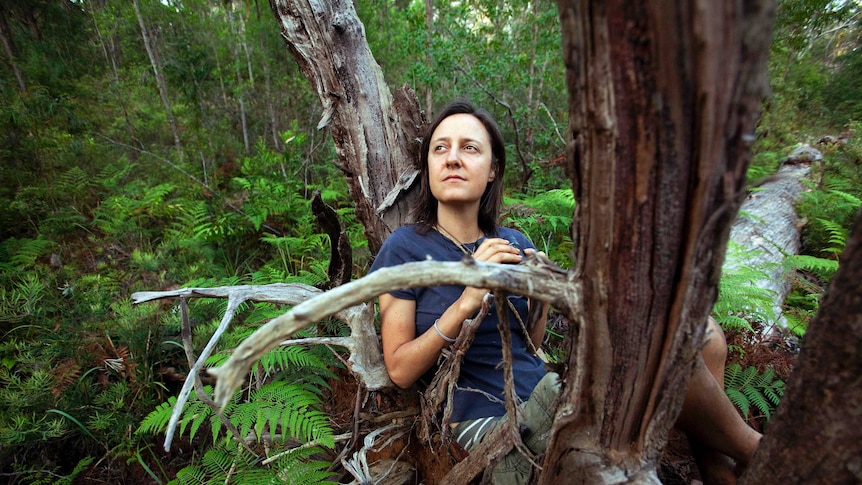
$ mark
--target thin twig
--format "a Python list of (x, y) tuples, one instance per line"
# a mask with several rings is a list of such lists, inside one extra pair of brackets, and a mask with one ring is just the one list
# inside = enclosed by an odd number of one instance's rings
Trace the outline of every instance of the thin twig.
[[(242, 444), (245, 449), (253, 455), (257, 456), (247, 443), (241, 438), (240, 432), (232, 422), (224, 416), (224, 414), (211, 398), (205, 390), (202, 383), (196, 373), (190, 373), (187, 378), (193, 380), (197, 398), (211, 409), (216, 414), (238, 442)], [(192, 335), (188, 311), (187, 298), (181, 296), (180, 301), (182, 324), (181, 337), (189, 366), (191, 369), (196, 365), (196, 359), (194, 353), (192, 341)]]

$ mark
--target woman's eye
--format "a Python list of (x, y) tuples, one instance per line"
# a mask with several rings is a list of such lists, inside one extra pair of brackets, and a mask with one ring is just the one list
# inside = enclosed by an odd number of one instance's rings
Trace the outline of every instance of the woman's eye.
[(477, 151), (478, 149), (476, 146), (472, 145), (468, 145), (464, 147), (464, 150), (469, 151)]

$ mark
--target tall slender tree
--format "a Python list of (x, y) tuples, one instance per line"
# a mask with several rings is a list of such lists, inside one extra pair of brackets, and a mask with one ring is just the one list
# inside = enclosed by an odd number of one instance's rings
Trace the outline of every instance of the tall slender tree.
[(174, 115), (160, 58), (158, 54), (157, 46), (152, 39), (139, 5), (139, 0), (133, 1), (136, 16), (140, 27), (142, 39), (150, 61), (161, 100), (167, 116), (178, 157), (181, 163), (184, 157), (183, 151), (183, 147), (180, 136), (178, 124)]

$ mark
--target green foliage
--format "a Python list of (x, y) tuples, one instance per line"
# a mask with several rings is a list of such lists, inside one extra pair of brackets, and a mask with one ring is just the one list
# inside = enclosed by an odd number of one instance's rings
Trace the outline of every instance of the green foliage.
[[(725, 264), (719, 284), (718, 298), (713, 308), (712, 315), (725, 330), (742, 329), (752, 332), (756, 331), (752, 324), (756, 323), (762, 326), (768, 326), (775, 322), (772, 291), (756, 286), (756, 282), (765, 280), (769, 277), (763, 268), (744, 266), (729, 267)], [(751, 255), (758, 251), (741, 247), (730, 242), (727, 250), (728, 258), (733, 258), (738, 261), (749, 260)]]
[(530, 197), (526, 196), (517, 197), (511, 196), (505, 198), (504, 217), (505, 224), (518, 228), (527, 235), (540, 251), (544, 251), (550, 259), (565, 268), (573, 266), (573, 245), (571, 237), (571, 225), (575, 204), (573, 193), (571, 189), (554, 189)]
[[(176, 378), (187, 366), (179, 340), (180, 320), (176, 304), (131, 306), (128, 295), (137, 290), (293, 281), (316, 285), (326, 282), (330, 243), (318, 230), (307, 201), (315, 190), (339, 213), (354, 249), (355, 272), (362, 275), (371, 257), (329, 135), (314, 128), (323, 115), (319, 99), (289, 55), (270, 12), (259, 3), (190, 1), (139, 3), (165, 76), (170, 114), (161, 101), (132, 2), (10, 2), (4, 9), (15, 58), (0, 63), (0, 453), (0, 468), (25, 473), (20, 480), (41, 483), (70, 481), (89, 465), (108, 473), (123, 462), (142, 467), (156, 481), (170, 479), (150, 450), (157, 446), (151, 434), (127, 432), (177, 390)], [(568, 110), (557, 13), (554, 4), (477, 0), (436, 4), (431, 28), (427, 27), (424, 3), (372, 0), (356, 4), (372, 49), (391, 87), (406, 84), (417, 92), (429, 114), (452, 97), (465, 96), (490, 109), (501, 124), (508, 147), (506, 223), (522, 229), (551, 258), (565, 267), (572, 266), (571, 218), (575, 204), (559, 165)], [(852, 2), (781, 0), (769, 69), (774, 94), (765, 108), (749, 178), (751, 182), (773, 173), (787, 148), (808, 137), (847, 129), (858, 135), (827, 153), (819, 182), (799, 207), (807, 221), (804, 255), (787, 262), (800, 271), (787, 318), (810, 319), (839, 256), (862, 194), (862, 146), (858, 116), (858, 27), (843, 23), (859, 10)], [(285, 417), (266, 387), (283, 398), (296, 385), (319, 398), (335, 364), (326, 349), (289, 347), (265, 354), (255, 374), (261, 416), (251, 412), (250, 391), (231, 405), (249, 431), (284, 429), (313, 440), (319, 403)], [(251, 456), (214, 436), (210, 410), (197, 400), (187, 407), (182, 429), (204, 452), (175, 478), (196, 483), (253, 480), (258, 475), (299, 483), (326, 479), (325, 466), (302, 448), (269, 465), (225, 468), (226, 463), (247, 463)], [(747, 325), (734, 318), (767, 318), (761, 297), (748, 284), (757, 271), (743, 268), (723, 281), (718, 312), (726, 326)], [(190, 303), (195, 345), (202, 346), (220, 320), (225, 301)], [(223, 344), (227, 349), (259, 324), (284, 310), (274, 305), (249, 304)], [(328, 321), (315, 330), (328, 334), (345, 333), (344, 324)], [(178, 153), (168, 117), (175, 117), (184, 153)], [(523, 166), (533, 169), (532, 178), (525, 184)], [(118, 484), (120, 477), (91, 477)]]
[[(275, 381), (264, 384), (258, 389), (254, 390), (244, 400), (238, 392), (232, 403), (225, 408), (223, 414), (240, 432), (239, 440), (252, 435), (261, 443), (265, 441), (276, 446), (285, 445), (291, 438), (329, 448), (335, 445), (328, 415), (323, 411), (322, 392), (316, 385)], [(209, 420), (212, 441), (216, 446), (209, 451), (220, 450), (209, 458), (205, 456), (201, 465), (192, 465), (176, 475), (180, 481), (205, 474), (224, 477), (221, 473), (232, 467), (240, 476), (257, 477), (268, 477), (296, 470), (297, 476), (310, 471), (317, 471), (328, 465), (318, 461), (307, 462), (308, 455), (301, 453), (286, 453), (277, 460), (274, 467), (260, 467), (255, 459), (249, 459), (243, 447), (227, 447), (231, 440), (218, 440), (224, 424), (209, 405), (195, 399), (193, 394), (179, 421), (179, 435), (188, 433), (189, 439), (193, 439), (203, 424)], [(166, 402), (161, 404), (143, 420), (137, 432), (144, 435), (163, 432), (166, 428), (177, 399), (172, 397)], [(228, 462), (233, 463), (228, 467), (219, 466)], [(211, 394), (211, 388), (207, 386), (206, 391)]]
[[(803, 243), (806, 248), (820, 248), (820, 254), (826, 256), (837, 257), (844, 249), (852, 222), (862, 206), (859, 187), (852, 189), (848, 182), (837, 179), (833, 179), (828, 182), (826, 190), (811, 191), (804, 193), (804, 200), (800, 202), (798, 209), (801, 215), (807, 218), (811, 223), (807, 225), (803, 234)], [(848, 192), (853, 189), (856, 193)]]
[(785, 383), (780, 379), (776, 378), (772, 369), (768, 369), (761, 374), (753, 365), (743, 369), (741, 365), (735, 363), (728, 366), (725, 371), (725, 392), (746, 419), (761, 419), (768, 420), (779, 403), (784, 391)]
[(332, 473), (325, 470), (329, 465), (326, 461), (313, 460), (313, 454), (320, 452), (319, 448), (313, 447), (293, 450), (280, 456), (270, 468), (253, 467), (257, 458), (246, 452), (241, 447), (218, 444), (205, 453), (201, 464), (189, 466), (179, 471), (175, 480), (170, 481), (168, 485), (189, 485), (235, 483), (250, 484), (333, 484), (338, 483), (327, 479), (332, 477)]

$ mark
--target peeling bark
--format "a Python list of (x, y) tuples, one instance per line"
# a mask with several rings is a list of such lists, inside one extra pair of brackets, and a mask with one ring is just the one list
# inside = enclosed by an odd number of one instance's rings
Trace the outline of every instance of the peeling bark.
[(768, 88), (765, 73), (772, 13), (770, 2), (589, 2), (559, 2), (569, 93), (571, 143), (568, 170), (578, 202), (574, 222), (578, 279), (583, 282), (583, 311), (576, 317), (577, 329), (567, 340), (569, 363), (541, 483), (654, 483), (656, 461), (676, 417), (709, 310), (714, 300), (729, 227), (740, 205), (755, 121)]
[(424, 121), (415, 93), (405, 86), (393, 96), (383, 78), (382, 72), (370, 52), (363, 27), (351, 2), (347, 0), (270, 0), (271, 5), (289, 49), (323, 105), (324, 113), (317, 128), (330, 127), (340, 167), (346, 176), (351, 196), (355, 202), (357, 216), (364, 225), (372, 254), (376, 254), (385, 238), (395, 229), (407, 221), (412, 188), (416, 179), (420, 131)]

